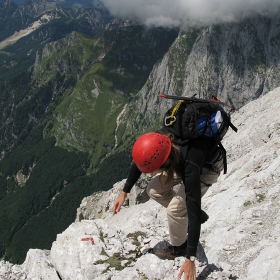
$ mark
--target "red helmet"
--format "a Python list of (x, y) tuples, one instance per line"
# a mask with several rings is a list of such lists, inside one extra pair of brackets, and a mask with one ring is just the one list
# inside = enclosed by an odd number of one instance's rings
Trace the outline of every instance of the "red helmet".
[(152, 132), (143, 135), (138, 138), (135, 143), (132, 149), (132, 153), (133, 159), (139, 170), (144, 173), (151, 173), (155, 171), (161, 167), (168, 157), (170, 153), (172, 145), (169, 137), (165, 135), (157, 133)]

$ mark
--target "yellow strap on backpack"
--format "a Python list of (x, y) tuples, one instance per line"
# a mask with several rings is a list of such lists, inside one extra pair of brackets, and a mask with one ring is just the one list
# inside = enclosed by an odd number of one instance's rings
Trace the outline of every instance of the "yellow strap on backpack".
[[(176, 118), (175, 116), (177, 113), (182, 103), (186, 102), (185, 101), (181, 101), (175, 105), (170, 116), (166, 117), (165, 118), (165, 125), (167, 126), (171, 126), (176, 122)], [(170, 120), (168, 124), (167, 121), (167, 120)]]

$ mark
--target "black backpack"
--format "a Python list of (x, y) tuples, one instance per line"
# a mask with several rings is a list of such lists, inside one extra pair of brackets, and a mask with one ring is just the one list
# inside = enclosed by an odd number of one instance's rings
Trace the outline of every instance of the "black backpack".
[(174, 135), (177, 138), (182, 140), (193, 139), (200, 137), (204, 137), (212, 139), (214, 144), (219, 146), (223, 153), (224, 159), (224, 173), (227, 173), (226, 152), (221, 142), (229, 127), (231, 127), (237, 133), (237, 128), (231, 123), (230, 114), (225, 111), (221, 105), (227, 106), (231, 108), (231, 111), (236, 109), (220, 101), (212, 95), (211, 100), (201, 99), (193, 97), (184, 97), (169, 95), (159, 94), (160, 97), (171, 99), (177, 99), (181, 101), (167, 111), (164, 116), (163, 123), (164, 128)]

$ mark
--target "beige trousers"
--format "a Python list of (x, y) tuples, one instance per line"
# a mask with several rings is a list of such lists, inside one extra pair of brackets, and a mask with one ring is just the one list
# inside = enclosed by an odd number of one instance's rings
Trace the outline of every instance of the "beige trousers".
[[(188, 228), (188, 219), (187, 214), (186, 199), (185, 188), (181, 178), (175, 175), (173, 180), (170, 184), (166, 184), (166, 175), (163, 173), (159, 173), (151, 180), (147, 186), (147, 192), (150, 197), (159, 203), (166, 208), (167, 214), (168, 225), (171, 245), (175, 246), (179, 246), (183, 244), (186, 240)], [(217, 171), (207, 170), (207, 172), (200, 175), (201, 181), (201, 194), (202, 196), (207, 192), (208, 188), (206, 185), (211, 185), (217, 181), (219, 175)], [(222, 171), (223, 169), (223, 159), (214, 164)], [(178, 192), (173, 191), (173, 187), (181, 182)]]

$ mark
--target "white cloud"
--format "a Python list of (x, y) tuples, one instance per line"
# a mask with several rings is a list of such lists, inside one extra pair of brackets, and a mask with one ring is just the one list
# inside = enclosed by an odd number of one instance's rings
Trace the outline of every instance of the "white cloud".
[(147, 25), (166, 26), (181, 26), (186, 24), (191, 25), (206, 24), (235, 21), (254, 14), (269, 15), (279, 13), (280, 1), (278, 0), (100, 0), (110, 11), (114, 15), (123, 18), (138, 18), (143, 23)]

